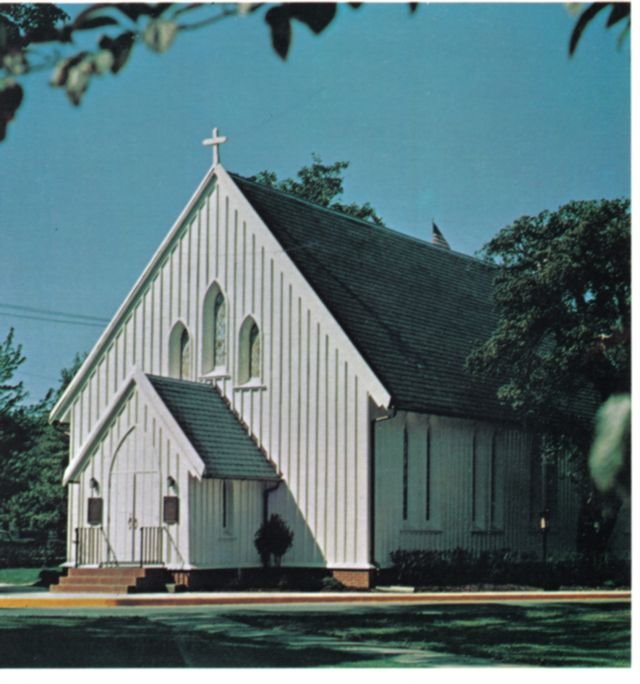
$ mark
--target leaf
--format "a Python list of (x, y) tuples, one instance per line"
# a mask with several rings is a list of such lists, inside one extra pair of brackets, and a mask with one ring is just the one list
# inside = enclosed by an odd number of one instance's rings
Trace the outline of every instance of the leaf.
[(409, 10), (411, 14), (416, 13), (414, 12), (418, 9), (419, 3), (415, 2), (410, 2), (409, 5)]
[(284, 60), (287, 56), (291, 40), (291, 29), (289, 12), (285, 6), (280, 5), (272, 8), (265, 14), (265, 21), (271, 26), (271, 36), (273, 48), (280, 57)]
[(81, 62), (87, 56), (88, 52), (84, 51), (71, 57), (61, 60), (56, 64), (50, 82), (52, 86), (59, 87), (66, 84), (69, 72), (72, 68)]
[(606, 25), (607, 29), (613, 26), (620, 21), (630, 16), (630, 3), (612, 3), (612, 10), (607, 21)]
[(168, 21), (160, 19), (156, 19), (149, 22), (143, 33), (143, 39), (146, 45), (153, 50), (160, 53), (164, 52), (169, 48), (176, 36), (178, 27), (176, 23), (172, 21)]
[(337, 8), (335, 3), (291, 3), (286, 6), (290, 16), (307, 25), (315, 34), (319, 34), (329, 25), (336, 15)]
[(113, 55), (114, 59), (111, 71), (114, 74), (118, 73), (123, 67), (128, 59), (134, 43), (135, 35), (132, 31), (128, 31), (119, 35), (117, 38), (113, 39), (108, 36), (103, 36), (99, 42), (99, 47), (111, 51)]
[(597, 14), (608, 6), (608, 3), (592, 3), (580, 16), (575, 26), (571, 36), (569, 50), (570, 56), (574, 54), (578, 43), (586, 27)]
[(112, 17), (103, 16), (101, 17), (91, 17), (79, 24), (76, 22), (74, 25), (74, 30), (89, 30), (106, 26), (120, 25), (118, 21)]
[(120, 3), (116, 5), (117, 9), (130, 19), (135, 22), (142, 16), (148, 16), (152, 18), (156, 18), (172, 6), (168, 3), (160, 3), (153, 5), (141, 3)]
[(14, 117), (17, 110), (22, 102), (24, 93), (22, 88), (19, 84), (12, 80), (8, 80), (3, 83), (0, 80), (0, 141), (4, 140), (6, 136), (6, 131), (7, 125)]

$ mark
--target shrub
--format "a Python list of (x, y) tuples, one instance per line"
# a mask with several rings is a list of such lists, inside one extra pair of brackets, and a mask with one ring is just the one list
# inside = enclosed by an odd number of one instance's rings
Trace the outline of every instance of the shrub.
[(607, 586), (628, 586), (630, 582), (630, 565), (628, 561), (610, 557), (595, 560), (589, 556), (577, 554), (561, 559), (550, 559), (544, 563), (527, 554), (519, 554), (506, 549), (483, 552), (475, 555), (463, 549), (455, 549), (447, 551), (414, 551), (398, 550), (390, 554), (396, 581), (416, 586), (459, 586), (467, 584), (514, 584), (524, 586), (536, 586), (548, 589), (556, 589), (562, 586), (582, 586), (586, 587)]
[(262, 523), (255, 535), (254, 544), (261, 558), (264, 567), (269, 567), (271, 558), (273, 556), (275, 566), (279, 568), (282, 557), (291, 546), (293, 541), (293, 533), (288, 526), (280, 516), (276, 514), (272, 514), (268, 520)]

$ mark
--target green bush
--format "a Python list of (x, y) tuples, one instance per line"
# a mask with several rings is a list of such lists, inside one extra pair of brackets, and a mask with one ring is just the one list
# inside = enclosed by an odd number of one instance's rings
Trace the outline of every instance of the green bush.
[(564, 586), (589, 587), (606, 586), (613, 587), (630, 585), (630, 562), (611, 557), (596, 560), (592, 557), (577, 554), (560, 560), (551, 559), (544, 563), (527, 554), (520, 554), (504, 549), (473, 554), (463, 549), (454, 549), (446, 551), (415, 551), (397, 550), (391, 554), (394, 581), (415, 586), (460, 586), (470, 584), (493, 584), (529, 586), (554, 589)]
[(264, 567), (269, 567), (271, 558), (273, 556), (275, 566), (279, 568), (282, 557), (291, 546), (293, 541), (293, 533), (288, 526), (280, 516), (276, 514), (272, 514), (268, 520), (262, 523), (255, 535), (254, 544), (260, 556)]

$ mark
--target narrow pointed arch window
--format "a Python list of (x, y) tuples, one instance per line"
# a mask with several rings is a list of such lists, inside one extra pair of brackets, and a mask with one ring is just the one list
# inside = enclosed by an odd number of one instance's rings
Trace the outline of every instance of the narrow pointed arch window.
[(261, 375), (261, 336), (259, 328), (256, 322), (249, 316), (243, 324), (240, 331), (239, 342), (239, 382), (243, 384), (255, 379), (259, 379)]
[(221, 292), (218, 292), (214, 304), (214, 309), (213, 314), (214, 318), (213, 343), (213, 367), (220, 367), (226, 365), (226, 307), (224, 297)]
[(207, 373), (224, 370), (227, 362), (227, 306), (225, 297), (216, 283), (208, 291), (204, 301), (203, 310), (203, 336), (202, 359), (202, 372)]
[(169, 343), (169, 375), (179, 379), (191, 379), (192, 375), (191, 368), (191, 341), (187, 328), (181, 323), (177, 323), (174, 327), (171, 333)]

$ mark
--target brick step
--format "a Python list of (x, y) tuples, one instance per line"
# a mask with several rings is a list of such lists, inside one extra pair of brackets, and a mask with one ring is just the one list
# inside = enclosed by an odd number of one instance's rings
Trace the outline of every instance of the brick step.
[(130, 585), (116, 584), (75, 584), (72, 583), (64, 585), (60, 584), (50, 586), (50, 591), (56, 593), (101, 593), (112, 594), (133, 593), (136, 589)]
[(88, 576), (80, 576), (76, 577), (72, 576), (68, 576), (60, 578), (59, 583), (62, 584), (128, 584), (135, 585), (137, 580), (143, 578), (131, 577), (118, 577), (116, 578), (107, 576), (97, 575), (92, 577)]
[(68, 576), (72, 576), (76, 577), (85, 576), (93, 577), (98, 575), (114, 577), (124, 576), (128, 577), (132, 576), (137, 577), (142, 577), (150, 569), (137, 566), (120, 566), (118, 567), (109, 567), (89, 568), (85, 567), (68, 569)]
[(119, 593), (150, 592), (161, 592), (166, 591), (166, 584), (171, 582), (171, 574), (163, 567), (157, 567), (143, 568), (130, 566), (128, 567), (96, 568), (70, 568), (67, 575), (60, 578), (59, 583), (50, 587), (51, 591), (56, 592)]

